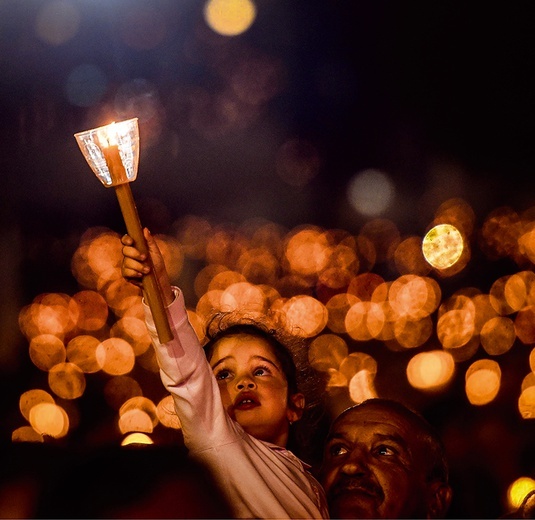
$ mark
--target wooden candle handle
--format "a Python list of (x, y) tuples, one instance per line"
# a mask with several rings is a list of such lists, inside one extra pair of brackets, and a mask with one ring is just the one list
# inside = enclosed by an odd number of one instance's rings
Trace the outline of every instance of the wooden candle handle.
[(149, 274), (145, 275), (142, 280), (144, 296), (150, 308), (154, 321), (160, 342), (163, 344), (173, 339), (173, 334), (170, 327), (167, 314), (163, 300), (161, 289), (154, 271), (154, 266), (144, 237), (142, 228), (129, 183), (126, 183), (115, 186), (116, 193), (126, 226), (128, 234), (133, 238), (135, 247), (142, 253), (145, 254), (151, 269)]

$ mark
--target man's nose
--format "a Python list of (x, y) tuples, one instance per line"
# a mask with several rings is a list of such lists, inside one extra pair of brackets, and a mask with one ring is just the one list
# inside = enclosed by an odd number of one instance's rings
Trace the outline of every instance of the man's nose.
[(365, 474), (369, 471), (367, 459), (367, 455), (364, 449), (356, 448), (351, 451), (349, 456), (341, 467), (341, 471), (346, 474), (349, 475)]

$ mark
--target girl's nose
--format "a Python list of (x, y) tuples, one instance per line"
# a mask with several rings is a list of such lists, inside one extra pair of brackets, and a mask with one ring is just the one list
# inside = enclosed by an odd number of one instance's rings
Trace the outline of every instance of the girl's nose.
[(255, 388), (257, 386), (256, 385), (253, 379), (248, 376), (243, 376), (237, 380), (237, 384), (236, 386), (238, 390), (251, 389)]

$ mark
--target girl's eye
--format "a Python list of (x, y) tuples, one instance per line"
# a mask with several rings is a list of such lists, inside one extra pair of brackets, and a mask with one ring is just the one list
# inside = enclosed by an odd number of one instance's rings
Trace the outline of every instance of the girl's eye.
[(263, 366), (255, 369), (253, 373), (256, 376), (261, 376), (270, 374), (270, 372), (268, 368)]
[(230, 376), (230, 371), (226, 369), (221, 369), (215, 376), (217, 381), (218, 380), (224, 380), (229, 378)]
[(329, 448), (329, 452), (331, 456), (339, 456), (344, 455), (348, 453), (348, 449), (344, 446), (340, 444), (334, 444)]

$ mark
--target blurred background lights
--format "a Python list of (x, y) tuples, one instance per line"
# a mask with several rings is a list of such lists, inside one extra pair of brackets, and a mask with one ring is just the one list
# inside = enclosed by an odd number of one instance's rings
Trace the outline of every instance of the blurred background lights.
[(223, 310), (240, 310), (248, 312), (261, 312), (265, 311), (265, 295), (259, 287), (247, 282), (238, 282), (230, 285), (222, 292), (220, 300), (220, 305)]
[(375, 378), (377, 371), (377, 362), (372, 356), (363, 352), (356, 351), (349, 354), (340, 364), (340, 373), (344, 375), (347, 381), (351, 381), (354, 376), (362, 372), (367, 372), (372, 379)]
[(286, 258), (289, 263), (291, 270), (298, 274), (308, 276), (314, 275), (323, 270), (328, 261), (330, 252), (328, 239), (321, 229), (316, 227), (310, 226), (298, 230), (290, 236), (286, 244)]
[(335, 334), (325, 334), (321, 334), (311, 341), (308, 352), (309, 364), (318, 371), (326, 372), (329, 368), (338, 369), (341, 363), (348, 355), (348, 348), (347, 344), (343, 338)]
[(35, 20), (35, 30), (36, 34), (42, 41), (51, 45), (58, 46), (64, 44), (75, 36), (78, 30), (80, 22), (80, 14), (76, 6), (71, 1), (65, 0), (53, 0), (48, 2), (44, 2)]
[(522, 382), (521, 389), (523, 391), (535, 386), (535, 371), (532, 371), (525, 376)]
[(497, 395), (501, 385), (501, 370), (499, 364), (495, 361), (486, 359), (482, 359), (471, 364), (465, 375), (465, 386), (466, 394), (470, 403), (478, 406), (487, 404), (494, 400)]
[(133, 369), (135, 362), (135, 355), (132, 346), (125, 340), (121, 338), (107, 338), (97, 346), (96, 353), (96, 358), (103, 371), (112, 375), (123, 375), (127, 374)]
[[(535, 341), (533, 307), (535, 279), (527, 268), (495, 280), (487, 294), (472, 287), (462, 288), (445, 297), (442, 286), (421, 265), (427, 265), (414, 235), (408, 242), (390, 219), (370, 219), (355, 236), (341, 229), (325, 229), (316, 225), (303, 225), (287, 229), (270, 222), (250, 221), (240, 226), (217, 224), (191, 215), (174, 223), (174, 235), (155, 235), (173, 280), (179, 280), (187, 272), (191, 277), (188, 300), (196, 303), (186, 310), (200, 340), (204, 342), (206, 318), (217, 310), (245, 309), (251, 313), (272, 313), (291, 331), (309, 339), (308, 357), (311, 365), (325, 376), (328, 413), (335, 414), (348, 406), (382, 394), (385, 374), (390, 370), (382, 362), (386, 351), (407, 353), (414, 349), (405, 366), (405, 383), (422, 394), (435, 395), (449, 391), (460, 364), (469, 360), (464, 389), (469, 405), (482, 407), (495, 401), (502, 385), (502, 368), (496, 359), (472, 359), (477, 353), (497, 357), (509, 352), (517, 341), (530, 345)], [(108, 405), (115, 413), (114, 434), (121, 445), (167, 442), (164, 436), (182, 429), (171, 396), (157, 385), (158, 367), (145, 325), (140, 292), (120, 276), (121, 245), (118, 234), (104, 228), (92, 228), (83, 235), (70, 263), (80, 289), (71, 296), (65, 293), (42, 293), (20, 311), (19, 324), (28, 341), (30, 359), (39, 370), (48, 373), (48, 389), (31, 389), (20, 396), (20, 412), (28, 423), (12, 430), (12, 442), (41, 443), (74, 435), (78, 428), (79, 407), (73, 402), (94, 390), (94, 378)], [(525, 376), (516, 396), (518, 414), (523, 419), (535, 418), (535, 349), (530, 349)], [(383, 263), (398, 274), (388, 278), (368, 270)], [(429, 350), (434, 332), (442, 348)]]
[(528, 305), (519, 310), (514, 320), (516, 333), (519, 340), (526, 345), (530, 345), (535, 343), (535, 306), (531, 305)]
[(512, 509), (516, 509), (520, 506), (527, 495), (531, 492), (535, 490), (535, 480), (531, 477), (526, 476), (522, 476), (517, 479), (512, 483), (510, 485), (507, 491), (508, 506)]
[[(152, 400), (143, 396), (136, 396), (129, 399), (123, 403), (118, 412), (121, 421), (126, 418), (125, 422), (131, 426), (136, 423), (144, 426), (137, 431), (151, 431), (159, 423), (157, 408)], [(135, 427), (131, 429), (136, 429)]]
[[(444, 299), (439, 282), (420, 273), (424, 271), (392, 220), (375, 218), (363, 225), (358, 235), (311, 225), (286, 229), (266, 221), (249, 221), (240, 226), (214, 225), (208, 220), (190, 216), (175, 222), (175, 235), (155, 235), (173, 280), (179, 279), (192, 260), (199, 267), (192, 277), (191, 298), (197, 298), (197, 304), (187, 311), (199, 339), (204, 341), (206, 317), (216, 310), (246, 309), (252, 313), (275, 313), (292, 332), (311, 339), (308, 354), (311, 365), (328, 377), (327, 392), (335, 399), (343, 389), (354, 403), (375, 393), (376, 356), (352, 351), (348, 342), (382, 341), (393, 352), (406, 351), (427, 345), (434, 331), (443, 349), (414, 353), (405, 366), (407, 382), (415, 389), (429, 394), (444, 391), (454, 376), (456, 364), (471, 359), (479, 349), (490, 356), (500, 356), (512, 349), (516, 340), (531, 345), (535, 340), (533, 309), (534, 273), (525, 269), (495, 280), (487, 295), (473, 288), (463, 288)], [(49, 391), (68, 402), (83, 397), (91, 373), (107, 379), (102, 391), (109, 406), (119, 412), (118, 429), (124, 433), (137, 432), (153, 433), (158, 425), (181, 429), (170, 397), (144, 398), (141, 382), (150, 372), (157, 378), (158, 368), (144, 321), (140, 292), (120, 276), (121, 246), (118, 233), (99, 227), (86, 230), (70, 264), (81, 289), (72, 296), (64, 293), (42, 293), (20, 311), (19, 324), (28, 341), (30, 358), (37, 368), (48, 373)], [(479, 406), (493, 402), (501, 386), (501, 369), (497, 361), (483, 359), (473, 362), (465, 373), (465, 392), (471, 405)], [(517, 396), (518, 412), (525, 419), (535, 416), (535, 348), (529, 355), (530, 376), (526, 376)], [(21, 414), (28, 420), (34, 404), (56, 404), (50, 393), (36, 389), (21, 395)], [(400, 267), (398, 276), (388, 280), (376, 273), (365, 271), (380, 262)], [(463, 205), (443, 203), (440, 215), (461, 215), (457, 209)], [(40, 432), (28, 435), (28, 440), (39, 439)], [(25, 436), (22, 430), (16, 435), (19, 440)], [(147, 372), (139, 379), (139, 370)]]
[(32, 426), (38, 433), (56, 438), (61, 438), (67, 434), (69, 427), (69, 419), (64, 409), (56, 404), (43, 402), (35, 405), (31, 410), (29, 420)]
[(500, 355), (510, 350), (513, 346), (516, 336), (514, 325), (514, 323), (510, 318), (503, 316), (497, 316), (489, 319), (482, 327), (480, 333), (480, 342), (485, 351), (491, 355)]
[(49, 334), (40, 334), (31, 339), (29, 347), (29, 352), (30, 358), (35, 366), (46, 372), (59, 363), (63, 363), (66, 359), (66, 350), (63, 341), (55, 335)]
[(316, 299), (307, 295), (299, 295), (293, 297), (286, 302), (282, 309), (286, 317), (289, 331), (307, 338), (316, 336), (323, 330), (327, 322), (327, 311), (324, 305)]
[(68, 361), (75, 364), (85, 373), (94, 373), (99, 371), (102, 368), (97, 359), (96, 353), (100, 342), (96, 337), (83, 334), (81, 334), (71, 339), (67, 345), (66, 352)]
[(347, 330), (345, 323), (345, 319), (348, 309), (361, 300), (354, 295), (347, 293), (340, 293), (335, 295), (327, 301), (326, 306), (328, 313), (328, 319), (327, 326), (333, 333), (345, 333)]
[(421, 244), (421, 238), (414, 235), (403, 239), (396, 248), (394, 255), (394, 260), (398, 271), (402, 274), (411, 273), (421, 275), (427, 275), (432, 269), (426, 260), (423, 254)]
[(364, 257), (367, 257), (371, 264), (367, 270), (371, 269), (375, 263), (389, 262), (393, 259), (395, 252), (401, 241), (401, 234), (397, 224), (390, 219), (375, 217), (365, 223), (361, 229), (358, 238), (358, 244), (359, 250)]
[(25, 392), (20, 396), (19, 401), (19, 408), (24, 418), (29, 421), (31, 409), (37, 404), (44, 403), (55, 404), (55, 400), (50, 393), (44, 390), (40, 389), (33, 389)]
[(368, 370), (360, 370), (350, 379), (348, 387), (349, 391), (349, 395), (352, 401), (357, 404), (363, 402), (364, 400), (378, 397), (378, 395), (374, 383), (374, 376), (376, 375)]
[(43, 435), (36, 431), (33, 427), (29, 426), (22, 426), (13, 430), (11, 438), (12, 442), (41, 443), (45, 442)]
[(152, 433), (153, 431), (153, 424), (148, 414), (141, 410), (137, 409), (133, 409), (121, 414), (119, 419), (118, 426), (122, 434), (123, 433), (137, 432)]
[(350, 307), (346, 315), (345, 321), (345, 325), (348, 335), (353, 339), (357, 341), (368, 341), (379, 336), (385, 324), (385, 313), (381, 304), (374, 302), (363, 301), (356, 303)]
[(431, 266), (437, 269), (445, 269), (455, 264), (459, 259), (463, 251), (463, 239), (461, 233), (453, 226), (449, 224), (438, 224), (428, 231), (423, 240), (422, 249), (424, 256)]
[(67, 363), (59, 363), (50, 369), (48, 373), (48, 381), (50, 389), (59, 397), (68, 400), (76, 399), (83, 395), (86, 387), (86, 380), (84, 372), (79, 367), (73, 363), (65, 362)]
[(159, 422), (164, 426), (168, 428), (177, 429), (177, 430), (181, 428), (181, 423), (179, 418), (175, 411), (173, 399), (170, 394), (163, 398), (159, 401), (156, 407), (156, 411)]
[(451, 354), (444, 351), (437, 350), (435, 351), (421, 352), (412, 357), (408, 363), (406, 371), (408, 381), (414, 387), (426, 391), (432, 391), (440, 389), (452, 379), (455, 371), (455, 364)]
[(82, 290), (73, 295), (69, 302), (69, 307), (70, 316), (80, 331), (93, 332), (101, 330), (106, 323), (109, 313), (109, 309), (105, 299), (100, 293), (90, 290)]
[(503, 296), (510, 307), (512, 311), (519, 311), (524, 307), (535, 303), (535, 294), (534, 290), (535, 286), (535, 272), (523, 270), (504, 278), (505, 284)]
[(395, 188), (393, 183), (389, 176), (385, 173), (375, 169), (368, 169), (354, 175), (347, 184), (347, 197), (350, 204), (358, 213), (368, 217), (379, 216), (387, 210), (392, 202), (395, 192)]
[(521, 415), (525, 419), (535, 419), (535, 385), (523, 389), (519, 397), (518, 402), (518, 409)]
[(236, 36), (248, 30), (254, 21), (256, 16), (256, 6), (252, 0), (208, 0), (205, 5), (204, 10), (204, 15), (207, 25), (216, 33), (226, 36)]
[(153, 441), (147, 433), (135, 432), (134, 433), (130, 433), (122, 440), (121, 445), (122, 446), (134, 445), (138, 444), (147, 445), (151, 445), (155, 443)]

